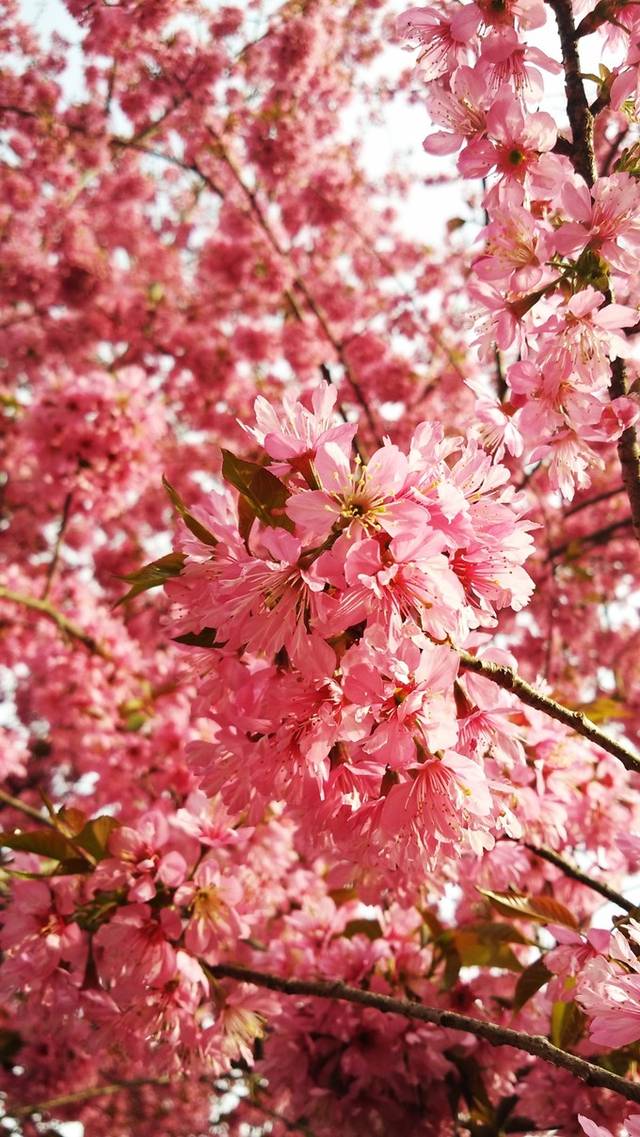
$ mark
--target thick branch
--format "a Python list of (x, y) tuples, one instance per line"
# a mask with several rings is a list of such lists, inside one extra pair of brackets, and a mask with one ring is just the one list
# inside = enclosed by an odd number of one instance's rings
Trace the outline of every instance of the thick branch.
[(443, 1027), (471, 1034), (495, 1046), (511, 1046), (562, 1069), (591, 1085), (605, 1088), (631, 1101), (640, 1102), (640, 1086), (555, 1046), (543, 1036), (532, 1035), (454, 1012), (427, 1006), (350, 986), (340, 981), (288, 979), (230, 964), (223, 964), (210, 968), (215, 978), (230, 978), (290, 995), (300, 995), (339, 1000)]
[(62, 632), (81, 643), (90, 653), (99, 655), (106, 660), (111, 658), (107, 650), (90, 635), (70, 620), (47, 600), (36, 598), (25, 594), (17, 593), (0, 585), (0, 600), (5, 600), (35, 611), (52, 621)]
[(566, 876), (574, 880), (600, 895), (609, 902), (632, 914), (638, 914), (638, 908), (629, 900), (603, 882), (595, 879), (552, 850), (545, 847), (538, 847), (525, 842), (524, 846), (533, 854), (545, 860), (556, 867)]
[[(622, 471), (623, 482), (628, 496), (631, 507), (633, 528), (636, 537), (640, 542), (640, 448), (635, 427), (631, 426), (624, 430), (618, 442), (618, 453)], [(612, 399), (628, 395), (628, 388), (625, 365), (622, 359), (618, 358), (612, 361), (611, 368), (610, 394)]]
[[(587, 101), (583, 83), (577, 45), (577, 34), (573, 16), (571, 0), (547, 0), (555, 15), (560, 39), (564, 69), (567, 110), (572, 132), (572, 161), (575, 168), (591, 188), (597, 175), (593, 142), (593, 115)], [(640, 448), (635, 428), (631, 426), (624, 431), (618, 442), (618, 454), (622, 469), (623, 480), (630, 502), (635, 536), (640, 542)], [(627, 395), (628, 389), (624, 362), (619, 358), (612, 361), (611, 372), (610, 394), (612, 399)]]
[(572, 710), (541, 692), (524, 680), (511, 668), (478, 658), (462, 650), (458, 651), (463, 667), (484, 676), (503, 688), (516, 694), (523, 702), (555, 719), (589, 740), (618, 759), (628, 770), (640, 773), (640, 757), (623, 743), (611, 737), (603, 731), (581, 711)]
[(559, 34), (563, 61), (567, 110), (572, 133), (572, 159), (575, 169), (584, 178), (588, 185), (592, 186), (596, 175), (593, 142), (593, 119), (585, 93), (577, 45), (576, 31), (571, 4), (571, 0), (547, 0), (555, 15)]

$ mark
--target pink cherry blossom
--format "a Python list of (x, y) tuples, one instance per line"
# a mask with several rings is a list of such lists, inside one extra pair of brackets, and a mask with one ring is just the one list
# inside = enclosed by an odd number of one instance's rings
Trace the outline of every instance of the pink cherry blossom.
[[(640, 1137), (635, 1056), (640, 1037), (640, 928), (635, 917), (639, 847), (640, 658), (638, 425), (640, 16), (633, 4), (526, 0), (443, 1), (399, 15), (375, 0), (253, 6), (157, 0), (104, 4), (65, 0), (64, 20), (40, 21), (18, 0), (1, 5), (0, 305), (3, 433), (0, 614), (0, 732), (3, 763), (0, 1088), (7, 1131), (155, 1137), (301, 1131), (317, 1137), (494, 1132)], [(479, 1021), (509, 1046), (489, 1046)], [(385, 995), (408, 1013), (386, 1014)]]
[(445, 19), (437, 9), (430, 7), (408, 9), (398, 18), (397, 31), (419, 46), (418, 59), (426, 79), (431, 80), (454, 69), (456, 65), (466, 63), (469, 55), (469, 40), (477, 31), (481, 16), (476, 4), (470, 3), (453, 12), (450, 19)]

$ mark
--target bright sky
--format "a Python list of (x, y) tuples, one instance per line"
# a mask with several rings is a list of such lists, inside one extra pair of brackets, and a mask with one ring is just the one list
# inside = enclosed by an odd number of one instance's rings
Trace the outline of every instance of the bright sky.
[[(403, 203), (402, 222), (407, 234), (426, 244), (439, 242), (445, 223), (454, 211), (451, 186), (423, 186), (422, 178), (441, 173), (447, 168), (445, 161), (427, 156), (420, 145), (428, 127), (426, 113), (418, 106), (399, 105), (389, 108), (384, 125), (370, 128), (362, 141), (364, 162), (373, 175), (387, 168), (390, 149), (403, 152), (403, 167), (409, 159), (415, 168), (416, 182), (409, 199)], [(83, 90), (81, 52), (82, 30), (68, 12), (62, 0), (19, 0), (23, 18), (35, 28), (44, 42), (56, 31), (70, 41), (68, 64), (63, 80), (70, 100), (80, 96)], [(390, 45), (376, 66), (376, 71), (391, 76), (407, 66), (411, 58), (398, 47)], [(390, 0), (389, 9), (401, 11), (405, 6), (402, 0)], [(347, 129), (356, 129), (357, 109), (346, 122)]]
[[(458, 197), (462, 211), (463, 186), (459, 185), (424, 186), (423, 178), (442, 173), (451, 168), (451, 160), (427, 156), (420, 145), (428, 129), (427, 113), (418, 105), (410, 106), (399, 101), (397, 105), (389, 107), (382, 125), (369, 128), (362, 141), (364, 162), (373, 175), (387, 167), (390, 150), (403, 152), (403, 166), (410, 162), (416, 173), (415, 185), (407, 201), (403, 202), (402, 225), (408, 235), (427, 245), (439, 243), (446, 221), (456, 213), (454, 197)], [(46, 41), (56, 30), (71, 42), (64, 81), (70, 100), (82, 94), (81, 29), (68, 12), (62, 0), (19, 0), (23, 15)], [(564, 95), (562, 77), (553, 78), (545, 75), (548, 93), (544, 106), (560, 124), (564, 121)], [(405, 67), (410, 57), (399, 47), (391, 44), (376, 64), (376, 72), (392, 76)], [(554, 24), (550, 24), (540, 32), (530, 33), (527, 38), (555, 58), (560, 58)], [(582, 66), (585, 71), (598, 69), (599, 54), (598, 37), (592, 36), (581, 43)], [(401, 12), (411, 0), (388, 0), (389, 12)], [(347, 129), (356, 129), (357, 107), (346, 122)], [(217, 0), (210, 0), (212, 8)]]

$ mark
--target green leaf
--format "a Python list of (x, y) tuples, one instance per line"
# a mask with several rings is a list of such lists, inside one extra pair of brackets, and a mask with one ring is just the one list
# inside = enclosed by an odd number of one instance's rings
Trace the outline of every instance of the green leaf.
[(49, 862), (46, 863), (45, 870), (39, 876), (43, 876), (77, 875), (91, 873), (93, 866), (91, 862), (80, 857), (75, 857), (66, 859), (57, 863)]
[(507, 1134), (516, 1133), (521, 1134), (525, 1137), (530, 1137), (530, 1134), (535, 1132), (537, 1127), (535, 1121), (528, 1117), (519, 1115), (513, 1115), (506, 1123), (503, 1127), (503, 1132)]
[(519, 1011), (539, 989), (547, 983), (552, 974), (546, 966), (542, 956), (525, 969), (519, 977), (516, 986), (512, 1009)]
[(163, 585), (167, 580), (180, 575), (186, 558), (184, 553), (174, 551), (144, 566), (132, 573), (124, 575), (120, 578), (132, 584), (128, 592), (117, 602), (116, 607), (145, 591)]
[(346, 886), (342, 888), (337, 888), (329, 891), (328, 895), (333, 901), (338, 908), (345, 903), (357, 898), (356, 889), (352, 886)]
[(467, 1056), (454, 1050), (450, 1050), (445, 1053), (449, 1061), (457, 1068), (460, 1078), (459, 1088), (466, 1103), (475, 1116), (475, 1120), (489, 1121), (493, 1118), (494, 1110), (483, 1077), (481, 1068), (474, 1056)]
[(436, 913), (429, 909), (426, 909), (421, 912), (425, 928), (429, 934), (429, 938), (436, 937), (445, 931), (444, 925), (441, 922)]
[(112, 831), (119, 826), (119, 822), (114, 818), (108, 815), (103, 815), (87, 822), (75, 839), (74, 844), (85, 850), (98, 862), (106, 856), (109, 838)]
[(519, 1100), (518, 1095), (512, 1094), (501, 1099), (496, 1108), (495, 1113), (495, 1119), (496, 1129), (499, 1134), (503, 1132), (507, 1122)]
[(207, 627), (196, 633), (190, 632), (174, 638), (174, 642), (188, 645), (209, 648), (220, 647), (224, 644), (216, 642), (216, 629)]
[(520, 972), (522, 966), (507, 942), (498, 938), (493, 939), (483, 935), (476, 930), (470, 929), (463, 929), (453, 932), (453, 942), (460, 961), (461, 966), (469, 966), (488, 967)]
[(151, 717), (142, 710), (137, 710), (131, 712), (124, 717), (124, 729), (126, 732), (135, 733), (142, 730), (149, 721)]
[(479, 888), (478, 891), (490, 901), (493, 907), (503, 915), (530, 920), (545, 924), (553, 923), (562, 925), (575, 930), (578, 926), (577, 920), (566, 906), (554, 898), (547, 895), (529, 896), (510, 891), (506, 892), (496, 892)]
[(583, 712), (594, 722), (599, 725), (608, 723), (612, 719), (629, 718), (633, 712), (620, 701), (607, 695), (602, 695), (590, 702), (580, 704), (572, 708)]
[(530, 944), (529, 940), (525, 937), (513, 926), (496, 922), (487, 921), (466, 925), (462, 928), (448, 929), (435, 936), (433, 940), (434, 946), (444, 959), (443, 988), (448, 991), (457, 981), (461, 966), (489, 967), (516, 972), (522, 971), (522, 966), (509, 945), (513, 943)]
[(576, 1002), (563, 1002), (559, 1001), (553, 1004), (551, 1016), (551, 1024), (550, 1039), (552, 1043), (562, 1049), (566, 1049), (575, 1045), (583, 1035), (586, 1022), (586, 1016)]
[(173, 506), (184, 522), (187, 528), (202, 542), (210, 546), (215, 547), (218, 542), (216, 537), (190, 512), (179, 494), (163, 475), (162, 483)]
[(292, 520), (284, 513), (284, 507), (290, 494), (284, 483), (263, 466), (239, 458), (226, 449), (222, 449), (223, 459), (222, 474), (226, 481), (237, 489), (241, 497), (239, 517), (241, 526), (241, 531), (245, 539), (255, 518), (267, 526), (283, 528), (291, 532), (294, 528)]
[(635, 1043), (624, 1047), (601, 1054), (591, 1059), (594, 1063), (622, 1076), (626, 1076), (632, 1067), (636, 1067), (640, 1058), (640, 1050), (637, 1043)]
[(372, 941), (382, 938), (383, 934), (381, 925), (377, 919), (356, 918), (347, 922), (343, 934), (343, 936), (349, 939), (358, 934), (362, 934)]
[(490, 920), (488, 921), (477, 921), (471, 924), (461, 926), (457, 931), (466, 932), (472, 932), (485, 942), (494, 943), (515, 943), (530, 946), (531, 940), (512, 924)]
[(86, 823), (87, 817), (86, 813), (76, 808), (63, 806), (53, 815), (52, 819), (57, 829), (65, 836), (72, 839), (81, 831)]
[(0, 832), (0, 845), (18, 851), (25, 851), (59, 861), (71, 858), (77, 858), (77, 853), (72, 845), (62, 833), (57, 830), (48, 828), (31, 831)]
[(442, 947), (445, 960), (445, 965), (442, 983), (443, 989), (446, 991), (450, 990), (458, 981), (460, 968), (462, 964), (460, 956), (451, 937), (445, 943), (437, 945)]
[[(111, 816), (102, 816), (84, 823), (78, 831), (73, 833), (81, 811), (67, 810), (56, 816), (67, 829), (70, 839), (59, 829), (43, 829), (0, 833), (0, 846), (36, 854), (58, 864), (45, 874), (90, 872), (92, 862), (100, 861), (106, 854), (109, 835), (119, 823)], [(83, 850), (89, 855), (86, 861), (81, 854)]]

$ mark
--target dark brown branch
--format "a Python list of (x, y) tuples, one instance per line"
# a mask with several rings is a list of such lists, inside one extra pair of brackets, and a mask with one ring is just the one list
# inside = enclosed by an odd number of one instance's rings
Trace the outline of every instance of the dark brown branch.
[[(640, 447), (635, 427), (631, 426), (624, 430), (618, 442), (618, 453), (622, 471), (623, 482), (631, 505), (632, 521), (635, 536), (640, 542)], [(610, 396), (614, 399), (628, 395), (628, 388), (625, 365), (622, 359), (618, 358), (612, 361), (611, 367)]]
[(231, 964), (213, 966), (210, 970), (214, 978), (230, 978), (290, 995), (301, 995), (343, 1001), (411, 1019), (474, 1035), (494, 1046), (511, 1046), (564, 1070), (590, 1085), (605, 1088), (631, 1101), (640, 1102), (640, 1086), (555, 1046), (544, 1036), (532, 1035), (454, 1012), (400, 999), (350, 986), (340, 981), (288, 979)]
[(545, 847), (540, 847), (524, 842), (524, 847), (528, 849), (531, 853), (555, 866), (565, 875), (600, 895), (609, 902), (634, 915), (638, 915), (638, 907), (628, 900), (621, 894), (603, 882), (595, 879), (552, 850)]
[(576, 30), (572, 11), (571, 0), (547, 0), (555, 15), (560, 40), (564, 70), (567, 110), (572, 133), (572, 159), (575, 169), (585, 180), (589, 186), (593, 185), (596, 176), (593, 140), (593, 117), (590, 111), (584, 88), (577, 46)]
[[(547, 0), (555, 15), (560, 39), (565, 76), (565, 86), (567, 111), (571, 127), (573, 144), (572, 161), (575, 168), (591, 188), (597, 175), (593, 142), (593, 125), (594, 119), (585, 94), (577, 46), (577, 34), (573, 16), (571, 0)], [(635, 536), (640, 542), (640, 448), (635, 428), (631, 426), (623, 432), (618, 443), (618, 454), (622, 469), (623, 480), (630, 502)], [(610, 394), (612, 399), (628, 395), (625, 364), (620, 358), (612, 360), (611, 370)], [(609, 292), (609, 302), (613, 298)]]
[(52, 557), (48, 567), (43, 591), (41, 599), (46, 601), (50, 591), (59, 561), (62, 543), (67, 524), (69, 519), (72, 500), (72, 491), (69, 491), (66, 495), (64, 500), (61, 517), (56, 536)]
[(173, 155), (124, 137), (117, 136), (110, 139), (109, 145), (114, 149), (119, 150), (130, 149), (139, 153), (166, 163), (198, 177), (209, 190), (221, 199), (224, 197), (223, 191), (213, 180), (195, 161), (188, 163)]
[(599, 529), (589, 534), (579, 535), (551, 548), (548, 553), (547, 561), (555, 560), (573, 546), (592, 545), (602, 544), (617, 531), (632, 527), (632, 517), (625, 517)]
[(583, 500), (577, 502), (568, 507), (564, 512), (565, 517), (571, 516), (578, 512), (609, 499), (612, 497), (624, 492), (624, 486), (617, 486), (612, 489), (608, 489), (590, 498)]
[(606, 176), (610, 173), (614, 160), (618, 154), (621, 145), (629, 133), (629, 128), (626, 127), (620, 131), (616, 137), (611, 143), (609, 148), (601, 164), (601, 176)]
[(505, 378), (501, 352), (496, 344), (494, 346), (496, 389), (498, 400), (501, 404), (506, 401), (508, 397), (509, 391)]
[(478, 658), (462, 650), (457, 650), (463, 667), (489, 679), (502, 688), (516, 694), (524, 703), (558, 721), (589, 740), (619, 760), (628, 770), (640, 773), (640, 757), (625, 744), (611, 737), (599, 728), (584, 712), (573, 710), (544, 694), (523, 679), (511, 668)]

